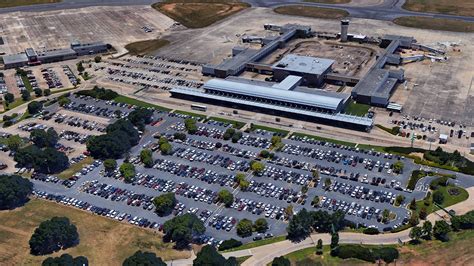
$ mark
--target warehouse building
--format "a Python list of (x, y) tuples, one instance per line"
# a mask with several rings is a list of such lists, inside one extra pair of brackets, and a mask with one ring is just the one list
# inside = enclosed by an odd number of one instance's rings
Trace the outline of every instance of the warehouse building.
[(108, 51), (108, 45), (101, 42), (94, 43), (88, 44), (82, 44), (77, 42), (71, 43), (71, 48), (52, 49), (39, 52), (36, 51), (32, 48), (27, 48), (24, 53), (3, 56), (4, 66), (5, 69), (9, 69), (21, 67), (29, 65), (36, 65), (46, 63), (58, 62), (77, 58), (79, 56), (103, 53)]
[(295, 119), (303, 119), (309, 121), (365, 131), (371, 130), (373, 124), (373, 120), (366, 117), (361, 117), (343, 114), (340, 113), (344, 108), (350, 95), (338, 93), (331, 93), (323, 91), (311, 90), (311, 93), (298, 89), (298, 85), (303, 78), (290, 75), (278, 84), (260, 81), (245, 80), (237, 78), (223, 79), (213, 79), (205, 83), (202, 88), (198, 89), (186, 88), (179, 87), (173, 88), (170, 92), (173, 97), (181, 98), (196, 101), (207, 102), (228, 107), (243, 109), (276, 115), (289, 117)]
[(280, 81), (284, 80), (287, 76), (292, 75), (296, 75), (302, 77), (302, 83), (308, 86), (318, 87), (322, 85), (324, 81), (324, 75), (330, 72), (335, 61), (330, 59), (317, 58), (315, 57), (301, 56), (293, 54), (288, 54), (282, 59), (278, 62), (272, 66), (274, 78), (276, 81)]

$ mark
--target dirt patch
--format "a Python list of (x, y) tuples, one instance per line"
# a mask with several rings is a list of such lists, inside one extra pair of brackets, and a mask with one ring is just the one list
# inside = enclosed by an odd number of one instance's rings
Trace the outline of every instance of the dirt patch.
[(249, 4), (233, 1), (166, 1), (168, 2), (154, 4), (152, 7), (176, 21), (189, 28), (201, 28), (206, 27), (214, 23), (249, 7)]
[(125, 47), (131, 55), (144, 55), (149, 54), (156, 51), (162, 47), (166, 46), (170, 43), (168, 40), (160, 39), (156, 39), (154, 40), (150, 40), (140, 41), (128, 44)]
[(349, 14), (347, 11), (339, 9), (326, 8), (314, 7), (298, 5), (290, 5), (288, 6), (283, 6), (275, 8), (274, 11), (279, 14), (296, 16), (311, 17), (315, 18), (332, 19), (340, 19), (349, 16)]
[(404, 9), (407, 9), (412, 11), (437, 13), (457, 15), (464, 16), (474, 16), (474, 1), (466, 0), (407, 0), (403, 6)]

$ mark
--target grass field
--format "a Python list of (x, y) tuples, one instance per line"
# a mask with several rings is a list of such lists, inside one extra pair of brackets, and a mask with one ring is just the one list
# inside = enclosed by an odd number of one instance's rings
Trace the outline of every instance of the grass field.
[(437, 240), (425, 241), (417, 245), (407, 245), (399, 248), (400, 254), (397, 264), (404, 265), (470, 265), (474, 259), (474, 245), (471, 244), (474, 239), (474, 230), (467, 230), (465, 231), (450, 233), (450, 242), (442, 242)]
[(240, 265), (252, 256), (242, 256), (244, 257), (240, 257), (236, 258), (237, 260), (238, 265)]
[(92, 157), (88, 157), (75, 164), (70, 165), (70, 167), (57, 175), (58, 178), (63, 179), (67, 179), (71, 177), (80, 170), (86, 165), (91, 164), (95, 161), (94, 160)]
[(38, 4), (57, 3), (63, 1), (61, 0), (1, 0), (0, 3), (0, 8), (14, 7), (17, 6), (34, 5)]
[(151, 53), (171, 43), (167, 40), (163, 39), (155, 39), (153, 40), (148, 40), (135, 42), (127, 44), (125, 47), (131, 55), (146, 55)]
[(347, 114), (355, 115), (360, 116), (365, 116), (368, 112), (370, 108), (370, 105), (363, 104), (359, 103), (357, 103), (351, 100), (350, 102), (345, 109), (344, 112)]
[(209, 120), (213, 120), (215, 121), (227, 123), (232, 124), (234, 128), (239, 129), (241, 129), (246, 123), (238, 121), (226, 119), (224, 118), (214, 117), (210, 117)]
[[(440, 205), (444, 208), (448, 207), (463, 201), (466, 200), (469, 196), (468, 192), (465, 189), (451, 185), (445, 186), (447, 187), (440, 186), (437, 190), (442, 192), (444, 196), (444, 202)], [(421, 200), (416, 202), (417, 208), (416, 212), (419, 213), (420, 209), (424, 207), (427, 209), (428, 214), (438, 210), (440, 209), (437, 206), (432, 203), (428, 206), (424, 205), (424, 202), (425, 201)], [(460, 193), (459, 195), (450, 195), (447, 191), (451, 188), (455, 188), (459, 189)]]
[(121, 95), (120, 95), (113, 100), (116, 102), (134, 105), (145, 108), (149, 108), (150, 107), (159, 110), (167, 112), (171, 111), (171, 109), (160, 106), (146, 102), (142, 101), (136, 99)]
[(406, 0), (403, 6), (403, 8), (408, 10), (420, 12), (439, 13), (455, 15), (466, 16), (474, 16), (474, 1), (470, 0)]
[(347, 11), (338, 9), (326, 8), (314, 7), (298, 5), (290, 5), (286, 6), (283, 6), (275, 8), (274, 12), (285, 15), (299, 16), (316, 18), (329, 19), (340, 19), (348, 16), (349, 14)]
[(407, 17), (402, 17), (398, 18), (393, 21), (396, 24), (403, 26), (417, 28), (426, 29), (447, 31), (460, 32), (474, 32), (474, 23), (451, 19), (444, 19), (424, 17), (412, 16)]
[(203, 28), (234, 14), (251, 6), (250, 5), (239, 1), (225, 0), (168, 0), (161, 3), (152, 4), (152, 7), (176, 21), (189, 28)]
[(75, 256), (83, 255), (89, 259), (90, 265), (121, 265), (124, 259), (140, 249), (141, 250), (154, 252), (165, 260), (187, 258), (190, 252), (180, 252), (172, 249), (170, 244), (163, 243), (161, 237), (149, 231), (84, 212), (79, 210), (42, 200), (33, 199), (23, 207), (12, 211), (0, 211), (0, 265), (39, 265), (47, 256), (34, 256), (29, 254), (29, 246), (28, 242), (35, 228), (43, 221), (55, 216), (66, 216), (77, 226), (80, 238), (80, 245), (51, 255), (58, 256), (65, 252)]
[(351, 2), (351, 0), (305, 0), (302, 2), (322, 3), (325, 4), (346, 4)]
[(275, 128), (260, 125), (252, 124), (251, 125), (250, 130), (254, 131), (255, 130), (257, 129), (264, 130), (280, 134), (282, 137), (286, 137), (289, 133), (289, 131)]
[(284, 235), (282, 236), (278, 236), (270, 238), (260, 240), (251, 242), (244, 244), (241, 246), (223, 251), (224, 252), (230, 252), (235, 251), (248, 249), (270, 244), (286, 240), (286, 236)]

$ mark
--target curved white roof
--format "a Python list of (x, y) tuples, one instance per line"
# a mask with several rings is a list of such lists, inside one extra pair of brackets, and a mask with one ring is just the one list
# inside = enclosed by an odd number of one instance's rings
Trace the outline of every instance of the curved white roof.
[(302, 92), (277, 89), (258, 85), (255, 84), (243, 83), (221, 79), (212, 79), (204, 84), (204, 88), (212, 89), (213, 90), (244, 95), (269, 99), (277, 101), (281, 101), (305, 105), (332, 110), (337, 110), (343, 103), (343, 99), (335, 97)]

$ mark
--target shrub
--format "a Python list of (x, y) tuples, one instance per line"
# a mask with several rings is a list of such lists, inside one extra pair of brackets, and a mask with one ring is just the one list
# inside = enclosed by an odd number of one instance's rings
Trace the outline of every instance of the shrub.
[(379, 230), (376, 228), (370, 227), (365, 229), (364, 228), (363, 233), (366, 234), (371, 235), (375, 235), (379, 234)]
[(231, 239), (223, 241), (221, 245), (219, 247), (219, 251), (227, 250), (230, 249), (238, 247), (242, 245), (242, 242), (232, 238)]

